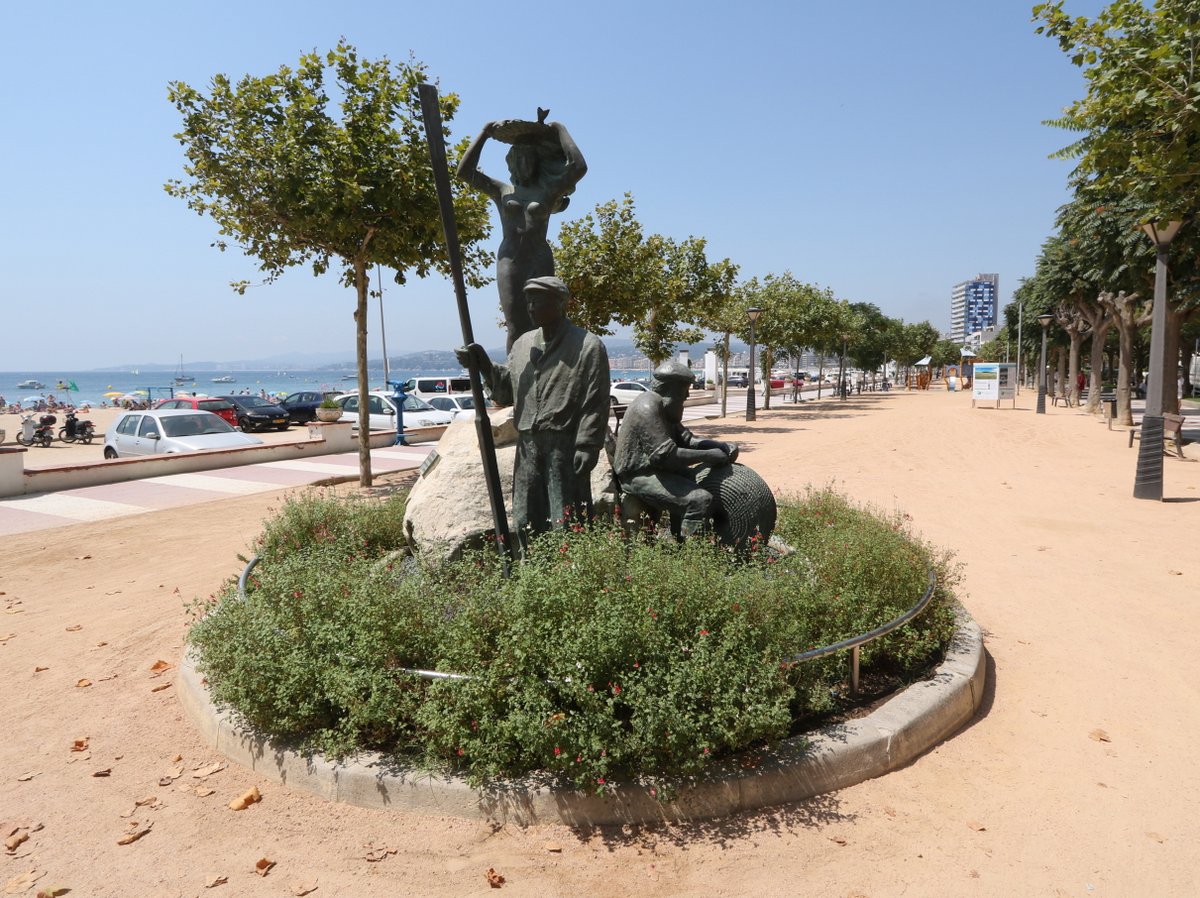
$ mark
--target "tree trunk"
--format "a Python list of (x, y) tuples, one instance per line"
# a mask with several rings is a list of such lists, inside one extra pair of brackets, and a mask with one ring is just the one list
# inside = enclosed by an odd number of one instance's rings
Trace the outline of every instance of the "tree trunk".
[(1108, 334), (1112, 326), (1112, 321), (1103, 306), (1098, 303), (1080, 308), (1081, 313), (1088, 321), (1091, 337), (1089, 394), (1087, 412), (1094, 414), (1099, 412), (1105, 363), (1105, 346)]
[(1068, 372), (1068, 353), (1062, 346), (1058, 346), (1055, 351), (1056, 357), (1056, 366), (1055, 370), (1056, 386), (1056, 397), (1061, 400), (1065, 400), (1068, 394), (1067, 374)]
[(727, 413), (727, 400), (729, 367), (730, 331), (725, 331), (723, 340), (724, 352), (723, 350), (721, 386), (721, 417), (724, 418)]
[(763, 399), (762, 410), (770, 410), (771, 389), (770, 378), (770, 372), (773, 367), (773, 350), (764, 345), (761, 357), (761, 367), (765, 372), (762, 377), (763, 388), (764, 392)]
[(1133, 421), (1130, 403), (1136, 331), (1149, 320), (1152, 308), (1150, 303), (1142, 301), (1139, 294), (1125, 294), (1122, 290), (1119, 294), (1105, 293), (1100, 294), (1100, 301), (1112, 315), (1118, 331), (1119, 345), (1116, 388), (1117, 408), (1117, 423), (1126, 426), (1133, 426)]
[(367, 363), (367, 327), (369, 283), (366, 258), (360, 257), (354, 260), (357, 301), (354, 317), (356, 326), (356, 349), (359, 414), (358, 448), (360, 471), (360, 487), (370, 487), (373, 483), (370, 454), (369, 387)]

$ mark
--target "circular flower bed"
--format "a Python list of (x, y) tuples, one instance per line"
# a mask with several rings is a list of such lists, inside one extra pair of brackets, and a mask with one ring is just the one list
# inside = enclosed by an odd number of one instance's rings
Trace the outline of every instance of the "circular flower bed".
[[(900, 518), (871, 514), (827, 490), (783, 502), (777, 532), (795, 551), (782, 555), (757, 545), (747, 560), (696, 539), (680, 545), (625, 540), (617, 527), (601, 524), (535, 539), (525, 560), (505, 579), (494, 551), (436, 566), (402, 556), (403, 498), (382, 501), (311, 496), (291, 500), (266, 527), (242, 602), (233, 581), (201, 608), (189, 638), (216, 701), (233, 708), (240, 722), (270, 739), (339, 756), (370, 749), (464, 774), (474, 783), (538, 771), (592, 790), (627, 778), (664, 783), (699, 774), (717, 758), (794, 734), (815, 716), (836, 710), (843, 701), (846, 666), (841, 657), (789, 665), (780, 659), (872, 629), (902, 613), (924, 592), (930, 566), (938, 572), (938, 590), (928, 608), (912, 623), (862, 648), (863, 673), (913, 679), (940, 659), (955, 629), (951, 563), (908, 534)], [(467, 679), (426, 680), (406, 672), (418, 668), (463, 674)]]

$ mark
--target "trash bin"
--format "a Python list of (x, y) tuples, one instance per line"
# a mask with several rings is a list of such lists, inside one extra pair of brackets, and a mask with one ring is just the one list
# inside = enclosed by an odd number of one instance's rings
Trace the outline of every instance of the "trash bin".
[(1116, 395), (1110, 396), (1102, 396), (1101, 400), (1104, 405), (1108, 429), (1111, 430), (1112, 424), (1116, 417)]

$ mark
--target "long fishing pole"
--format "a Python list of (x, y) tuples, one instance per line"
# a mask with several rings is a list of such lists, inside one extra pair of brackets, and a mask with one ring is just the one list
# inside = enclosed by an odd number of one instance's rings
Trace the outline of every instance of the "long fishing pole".
[[(457, 302), (464, 346), (470, 346), (474, 341), (462, 270), (462, 263), (450, 186), (437, 87), (428, 83), (420, 83), (418, 87), (423, 119), (438, 198), (452, 279)], [(476, 413), (475, 422), (486, 484), (493, 517), (497, 546), (507, 577), (512, 556), (511, 543), (490, 420), (487, 410), (479, 368), (472, 354), (468, 362), (468, 371)]]

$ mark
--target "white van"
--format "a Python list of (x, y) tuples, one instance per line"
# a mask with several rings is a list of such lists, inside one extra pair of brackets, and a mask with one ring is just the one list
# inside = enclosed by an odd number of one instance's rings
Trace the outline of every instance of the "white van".
[(452, 394), (465, 393), (470, 393), (471, 389), (469, 376), (464, 373), (453, 375), (446, 374), (426, 375), (420, 375), (406, 381), (404, 389), (406, 393), (426, 399)]

